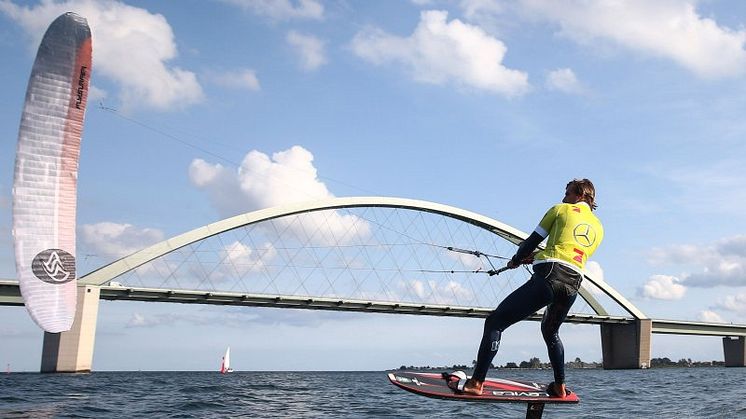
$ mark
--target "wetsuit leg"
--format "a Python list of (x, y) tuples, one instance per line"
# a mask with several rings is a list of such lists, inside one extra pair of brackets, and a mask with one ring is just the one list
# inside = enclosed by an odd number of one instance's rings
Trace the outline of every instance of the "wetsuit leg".
[(529, 316), (552, 301), (552, 290), (545, 278), (548, 272), (541, 264), (536, 266), (534, 274), (528, 281), (509, 295), (487, 318), (485, 322), (482, 339), (479, 347), (476, 366), (473, 375), (476, 380), (484, 381), (490, 365), (498, 350), (502, 332), (513, 324)]
[(559, 384), (565, 382), (564, 359), (564, 348), (558, 332), (569, 311), (577, 296), (577, 289), (575, 284), (569, 284), (556, 279), (550, 281), (554, 297), (552, 303), (548, 305), (543, 317), (541, 325), (542, 334), (547, 346), (548, 354), (554, 373), (554, 381)]

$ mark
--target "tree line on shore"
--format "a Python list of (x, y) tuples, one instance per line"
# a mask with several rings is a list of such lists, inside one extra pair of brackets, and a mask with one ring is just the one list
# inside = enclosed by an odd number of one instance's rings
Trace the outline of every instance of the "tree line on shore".
[[(675, 362), (665, 356), (664, 358), (651, 358), (650, 368), (687, 367), (702, 367), (725, 366), (724, 361), (693, 361), (690, 359), (681, 359)], [(521, 361), (520, 363), (508, 362), (501, 366), (490, 365), (490, 369), (551, 369), (551, 364), (542, 362), (538, 357), (534, 357), (527, 361)], [(403, 365), (398, 369), (403, 370), (465, 370), (473, 368), (477, 363), (473, 360), (471, 366), (455, 364), (451, 366), (407, 366)], [(565, 363), (566, 368), (583, 369), (587, 369), (602, 368), (602, 363), (596, 362), (584, 362), (577, 356), (574, 361), (570, 361)]]

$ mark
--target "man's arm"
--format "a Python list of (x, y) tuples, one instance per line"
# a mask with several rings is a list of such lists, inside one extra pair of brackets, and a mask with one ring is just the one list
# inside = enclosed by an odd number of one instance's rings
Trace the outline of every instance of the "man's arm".
[(507, 264), (507, 267), (511, 269), (515, 268), (521, 265), (523, 261), (530, 257), (532, 253), (536, 248), (542, 241), (544, 237), (535, 231), (529, 236), (529, 237), (520, 244), (515, 254)]

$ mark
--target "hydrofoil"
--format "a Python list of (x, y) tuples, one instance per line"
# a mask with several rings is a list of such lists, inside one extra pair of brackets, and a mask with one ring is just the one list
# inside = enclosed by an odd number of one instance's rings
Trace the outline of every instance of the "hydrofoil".
[[(479, 402), (516, 403), (527, 403), (526, 419), (538, 419), (542, 417), (545, 404), (579, 404), (579, 398), (574, 392), (570, 392), (564, 399), (551, 395), (547, 391), (549, 385), (517, 380), (490, 378), (485, 379), (482, 395), (474, 395), (461, 392), (449, 386), (448, 382), (453, 381), (458, 372), (450, 373), (441, 373), (394, 371), (388, 373), (388, 378), (393, 384), (402, 389), (420, 395), (433, 398)], [(466, 377), (466, 373), (461, 372), (462, 377)]]

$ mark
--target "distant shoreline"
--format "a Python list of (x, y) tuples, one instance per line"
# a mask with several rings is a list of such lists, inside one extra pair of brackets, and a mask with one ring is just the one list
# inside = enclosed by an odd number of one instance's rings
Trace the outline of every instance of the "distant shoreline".
[[(725, 367), (725, 361), (693, 361), (690, 359), (681, 359), (678, 361), (673, 361), (665, 357), (663, 358), (652, 358), (650, 364), (646, 369), (669, 368), (696, 368)], [(538, 370), (551, 369), (551, 364), (547, 363), (543, 363), (537, 358), (533, 358), (528, 361), (523, 361), (519, 363), (509, 362), (502, 366), (497, 366), (491, 365), (489, 369), (526, 370)], [(472, 370), (473, 366), (455, 364), (450, 366), (407, 366), (403, 365), (398, 368), (400, 370), (420, 370), (424, 371), (461, 370)], [(603, 364), (599, 362), (585, 362), (576, 357), (576, 360), (565, 364), (565, 368), (570, 369), (603, 369)]]

